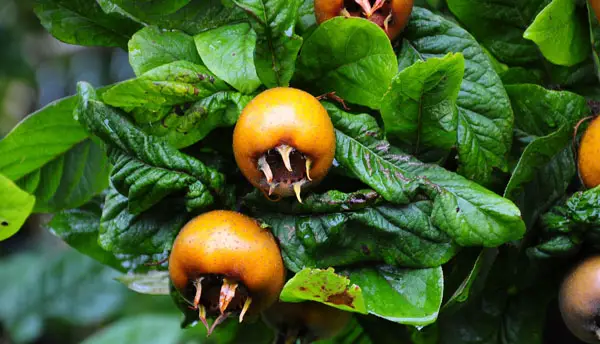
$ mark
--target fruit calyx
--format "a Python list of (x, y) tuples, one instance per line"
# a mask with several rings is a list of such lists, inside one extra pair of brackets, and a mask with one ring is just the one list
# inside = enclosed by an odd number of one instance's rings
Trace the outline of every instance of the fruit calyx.
[(261, 155), (257, 162), (258, 169), (263, 173), (264, 177), (261, 184), (269, 197), (276, 191), (278, 195), (287, 195), (293, 192), (300, 203), (302, 203), (301, 194), (302, 187), (310, 183), (312, 179), (310, 175), (310, 171), (312, 160), (303, 153), (291, 146), (286, 144), (281, 144)]
[(375, 0), (373, 5), (371, 4), (372, 0), (344, 0), (344, 6), (340, 13), (340, 15), (347, 17), (363, 17), (369, 20), (383, 28), (385, 32), (389, 35), (389, 26), (393, 19), (393, 13), (392, 8), (388, 0)]
[[(246, 287), (241, 283), (233, 279), (219, 275), (210, 274), (199, 277), (193, 283), (193, 288), (195, 288), (194, 297), (191, 308), (198, 311), (200, 320), (207, 329), (207, 335), (211, 334), (215, 328), (233, 314), (239, 314), (239, 322), (241, 323), (252, 302), (252, 300)], [(219, 315), (214, 321), (210, 327), (208, 324), (207, 317)]]

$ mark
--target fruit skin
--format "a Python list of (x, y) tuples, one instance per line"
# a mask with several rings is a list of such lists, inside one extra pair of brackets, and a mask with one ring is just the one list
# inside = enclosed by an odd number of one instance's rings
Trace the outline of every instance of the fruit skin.
[(208, 274), (224, 275), (240, 282), (249, 290), (252, 301), (248, 314), (258, 313), (273, 303), (277, 300), (285, 282), (285, 270), (278, 245), (270, 232), (266, 229), (261, 228), (253, 219), (239, 213), (231, 211), (218, 210), (205, 213), (193, 219), (184, 226), (175, 240), (169, 260), (169, 272), (171, 280), (176, 289), (182, 293), (196, 279), (201, 275)]
[(600, 117), (595, 118), (585, 132), (579, 146), (578, 161), (579, 174), (580, 174), (582, 180), (586, 187), (591, 188), (600, 185)]
[(600, 313), (600, 256), (594, 256), (584, 260), (571, 271), (562, 283), (559, 294), (559, 306), (561, 314), (566, 325), (573, 334), (586, 343), (600, 343), (595, 331), (600, 331), (595, 319)]
[(285, 328), (289, 329), (291, 327), (297, 331), (304, 332), (304, 339), (313, 341), (331, 338), (340, 333), (348, 323), (353, 314), (317, 302), (307, 301), (309, 302), (292, 303), (278, 302), (264, 312), (263, 315), (265, 322), (278, 331), (280, 331)]
[(286, 87), (280, 87), (267, 90), (256, 96), (243, 110), (236, 124), (233, 135), (233, 147), (235, 160), (241, 171), (251, 184), (258, 188), (265, 188), (260, 182), (265, 179), (263, 173), (258, 169), (257, 161), (263, 154), (279, 145), (284, 144), (294, 147), (312, 160), (310, 175), (314, 183), (318, 182), (324, 178), (332, 164), (335, 153), (335, 134), (332, 122), (326, 110), (315, 97), (308, 93), (298, 89)]
[[(393, 14), (394, 21), (390, 24), (386, 33), (391, 40), (395, 39), (400, 34), (407, 24), (414, 4), (414, 0), (390, 0), (390, 8)], [(344, 0), (315, 0), (314, 3), (315, 13), (316, 19), (319, 24), (334, 17), (342, 15), (342, 11), (345, 7)], [(379, 18), (369, 19), (383, 28), (382, 19), (385, 17), (380, 15)], [(362, 17), (360, 12), (349, 13), (357, 17)], [(345, 0), (348, 1), (355, 1), (353, 0)]]

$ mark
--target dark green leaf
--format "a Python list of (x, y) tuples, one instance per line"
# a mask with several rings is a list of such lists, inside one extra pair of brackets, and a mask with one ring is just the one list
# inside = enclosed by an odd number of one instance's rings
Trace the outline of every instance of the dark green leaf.
[(443, 273), (441, 267), (426, 269), (401, 269), (385, 265), (381, 265), (373, 268), (359, 268), (349, 270), (350, 280), (360, 286), (363, 292), (369, 313), (398, 323), (422, 326), (435, 322), (441, 305), (443, 293)]
[(326, 270), (305, 268), (297, 273), (294, 277), (287, 281), (280, 295), (280, 301), (287, 302), (316, 301), (342, 310), (360, 313), (367, 314), (364, 298), (361, 289), (354, 284), (350, 285), (350, 280), (346, 277), (336, 274), (334, 269), (330, 268)]
[(374, 109), (380, 109), (382, 98), (388, 88), (397, 69), (396, 58), (388, 38), (378, 26), (364, 19), (337, 17), (322, 23), (307, 39), (302, 49), (298, 63), (298, 77), (303, 80), (312, 83), (318, 92), (323, 93), (335, 91), (337, 95), (349, 102), (368, 106)]
[(522, 64), (539, 60), (538, 53), (535, 45), (522, 37), (525, 30), (536, 15), (551, 0), (483, 0), (474, 2), (469, 0), (447, 0), (449, 9), (469, 30), (481, 43), (503, 62), (513, 64)]
[(294, 29), (298, 16), (298, 11), (302, 0), (232, 0), (236, 5), (245, 11), (252, 26), (257, 35), (256, 46), (254, 54), (254, 61), (258, 77), (267, 87), (288, 86), (295, 69), (295, 62), (302, 43), (302, 38), (294, 33)]
[(306, 32), (315, 25), (317, 24), (314, 9), (314, 0), (302, 0), (302, 4), (300, 6), (299, 10), (298, 21), (296, 25), (296, 30), (297, 28), (299, 34), (302, 34)]
[(129, 210), (134, 214), (138, 214), (148, 209), (169, 194), (186, 189), (186, 204), (189, 210), (204, 209), (212, 204), (216, 195), (223, 204), (230, 206), (233, 202), (229, 188), (225, 187), (224, 176), (217, 171), (207, 167), (200, 161), (177, 150), (162, 139), (147, 135), (130, 122), (123, 113), (105, 105), (95, 99), (94, 91), (89, 84), (79, 83), (79, 104), (76, 111), (78, 117), (89, 130), (109, 144), (109, 156), (114, 167), (111, 173), (111, 179), (117, 189), (129, 197)]
[(215, 77), (206, 67), (186, 61), (178, 61), (157, 67), (145, 73), (140, 77), (122, 82), (110, 88), (104, 93), (102, 98), (106, 104), (130, 110), (141, 106), (145, 110), (154, 111), (159, 111), (168, 106), (199, 100), (220, 91), (228, 90), (229, 88), (223, 81)]
[(131, 13), (144, 13), (148, 15), (167, 15), (175, 12), (189, 3), (191, 0), (167, 0), (169, 1), (161, 0), (110, 0), (115, 4)]
[(585, 60), (589, 54), (590, 46), (588, 31), (585, 23), (576, 11), (576, 3), (572, 0), (554, 0), (537, 15), (535, 19), (523, 34), (524, 38), (534, 41), (546, 59), (555, 64), (567, 66), (572, 66)]
[(383, 139), (383, 135), (374, 118), (367, 115), (352, 115), (344, 112), (329, 104), (325, 104), (336, 128), (336, 160), (362, 181), (374, 189), (389, 201), (396, 203), (407, 203), (420, 190), (433, 200), (433, 209), (431, 215), (432, 224), (446, 232), (459, 244), (465, 246), (496, 246), (511, 240), (518, 240), (523, 234), (525, 228), (518, 209), (512, 202), (499, 196), (475, 183), (435, 165), (424, 164), (412, 157), (403, 153)]
[(599, 66), (597, 61), (599, 61), (600, 57), (600, 21), (596, 15), (591, 2), (587, 2), (588, 14), (590, 30), (591, 45), (595, 63), (595, 70), (597, 75), (600, 75), (598, 71)]
[(27, 253), (14, 256), (0, 261), (0, 280), (11, 282), (0, 284), (0, 318), (14, 341), (19, 343), (32, 342), (42, 329), (43, 323), (46, 319), (62, 320), (74, 325), (90, 325), (98, 323), (117, 312), (123, 304), (126, 288), (112, 279), (117, 276), (116, 272), (73, 250), (67, 250), (57, 253)]
[(464, 59), (461, 54), (449, 54), (442, 58), (432, 58), (426, 61), (420, 61), (403, 70), (392, 80), (392, 85), (382, 100), (381, 111), (387, 137), (393, 142), (401, 142), (400, 147), (418, 157), (425, 155), (433, 149), (438, 149), (447, 154), (456, 143), (457, 115), (456, 100), (464, 72)]
[(139, 24), (119, 14), (106, 14), (95, 1), (79, 0), (35, 0), (34, 11), (40, 19), (42, 25), (54, 36), (63, 42), (80, 45), (93, 46), (126, 47), (129, 39), (134, 32), (139, 28)]
[(506, 169), (506, 156), (511, 146), (513, 117), (509, 101), (500, 79), (492, 68), (489, 58), (470, 34), (452, 22), (421, 8), (414, 7), (410, 23), (405, 30), (405, 35), (422, 58), (440, 57), (450, 52), (461, 52), (465, 59), (465, 74), (457, 100), (458, 108), (458, 144), (459, 173), (470, 179), (484, 184), (490, 182), (492, 168)]
[(21, 227), (32, 211), (35, 201), (35, 197), (22, 190), (9, 179), (1, 174), (0, 175), (0, 190), (2, 190), (2, 196), (0, 199), (0, 241), (7, 239), (16, 233)]
[(500, 74), (502, 81), (504, 85), (519, 84), (535, 84), (542, 85), (543, 79), (542, 71), (537, 69), (529, 69), (521, 67), (512, 67)]
[(198, 55), (194, 42), (193, 37), (179, 31), (166, 31), (154, 26), (149, 26), (135, 33), (128, 44), (129, 56), (130, 63), (136, 75), (139, 76), (157, 67), (177, 61), (187, 61), (197, 65), (201, 65), (202, 61)]
[(352, 211), (298, 216), (275, 213), (258, 213), (257, 216), (272, 227), (272, 231), (279, 239), (282, 249), (282, 254), (287, 267), (296, 272), (305, 267), (313, 267), (326, 268), (332, 266), (339, 266), (362, 262), (377, 261), (384, 261), (389, 264), (399, 266), (421, 267), (438, 266), (446, 262), (455, 254), (457, 247), (446, 234), (434, 227), (430, 221), (432, 206), (427, 200), (403, 206), (396, 206), (388, 204)]
[(256, 34), (247, 23), (241, 23), (239, 24), (225, 26), (198, 34), (194, 38), (197, 50), (206, 66), (217, 76), (234, 87), (234, 88), (243, 93), (252, 93), (262, 84), (257, 75), (254, 60), (254, 53), (256, 42)]
[(581, 223), (593, 225), (600, 225), (600, 186), (583, 192), (577, 192), (567, 201), (567, 205), (571, 218), (575, 221)]

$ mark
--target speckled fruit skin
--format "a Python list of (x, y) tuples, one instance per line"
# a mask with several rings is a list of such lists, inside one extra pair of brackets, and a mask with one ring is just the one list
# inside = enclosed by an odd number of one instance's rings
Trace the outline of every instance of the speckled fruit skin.
[(286, 87), (280, 87), (267, 90), (259, 94), (245, 107), (236, 124), (233, 135), (233, 149), (236, 162), (241, 171), (248, 181), (256, 187), (261, 188), (260, 183), (264, 176), (257, 166), (257, 161), (263, 154), (281, 144), (286, 144), (293, 147), (303, 153), (313, 161), (309, 174), (315, 183), (325, 177), (332, 164), (335, 153), (335, 132), (330, 118), (326, 110), (315, 97), (308, 93), (298, 89)]
[(559, 294), (559, 306), (561, 314), (566, 325), (573, 334), (586, 343), (600, 343), (594, 332), (599, 328), (595, 321), (600, 309), (600, 256), (595, 256), (584, 260), (569, 273), (563, 282)]
[(593, 120), (584, 134), (579, 146), (578, 161), (579, 174), (586, 187), (591, 188), (600, 185), (600, 117)]
[(308, 302), (292, 303), (278, 302), (264, 312), (263, 316), (266, 322), (271, 326), (276, 329), (292, 326), (299, 327), (299, 326), (306, 327), (312, 340), (325, 339), (330, 338), (338, 334), (348, 323), (352, 314), (317, 302)]
[[(393, 14), (394, 22), (389, 27), (387, 34), (391, 41), (394, 39), (400, 34), (407, 24), (414, 4), (414, 0), (391, 0), (391, 7)], [(344, 0), (315, 0), (314, 3), (316, 19), (319, 24), (327, 20), (340, 15), (340, 11), (344, 8)]]
[(263, 310), (277, 300), (285, 282), (285, 270), (279, 248), (272, 234), (266, 229), (261, 228), (253, 219), (236, 212), (219, 210), (205, 213), (193, 219), (185, 225), (176, 238), (169, 259), (169, 272), (171, 280), (176, 289), (183, 292), (190, 283), (201, 275), (208, 274), (219, 274), (239, 281), (248, 289), (252, 299), (252, 303), (248, 312), (255, 314)]

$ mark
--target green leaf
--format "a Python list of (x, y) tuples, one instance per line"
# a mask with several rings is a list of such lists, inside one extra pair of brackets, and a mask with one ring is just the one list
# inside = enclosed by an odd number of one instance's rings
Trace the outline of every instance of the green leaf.
[(555, 64), (567, 66), (572, 66), (583, 61), (587, 58), (590, 48), (590, 44), (587, 27), (581, 17), (576, 12), (576, 0), (551, 0), (553, 1), (538, 14), (533, 22), (524, 33), (522, 37), (534, 41), (539, 48), (546, 59)]
[(596, 78), (600, 78), (600, 25), (600, 21), (596, 15), (591, 2), (587, 2), (588, 15), (590, 31), (590, 36), (594, 62), (595, 66), (595, 70)]
[(7, 239), (16, 233), (21, 227), (33, 209), (35, 201), (35, 197), (22, 190), (9, 179), (1, 174), (0, 175), (0, 190), (2, 190), (2, 197), (0, 200), (0, 241)]
[(170, 0), (166, 1), (162, 0), (112, 0), (110, 1), (122, 8), (124, 8), (133, 13), (138, 13), (142, 12), (148, 15), (167, 15), (175, 12), (183, 7), (188, 4), (192, 0)]
[[(240, 21), (244, 19), (244, 15), (242, 11), (230, 5), (225, 5), (223, 0), (194, 0), (188, 1), (188, 4), (171, 13), (154, 13), (145, 11), (139, 4), (143, 2), (132, 0), (117, 0), (123, 10), (142, 22), (164, 29), (174, 29), (182, 31), (190, 35), (194, 35), (203, 31), (219, 27), (234, 22)], [(169, 2), (165, 1), (155, 0), (155, 4), (162, 2), (166, 3), (166, 6), (172, 6)], [(177, 0), (176, 2), (180, 4), (186, 0)]]
[(183, 60), (198, 65), (202, 65), (202, 61), (198, 55), (195, 47), (194, 40), (191, 36), (179, 31), (166, 31), (154, 26), (148, 26), (135, 33), (128, 44), (129, 56), (130, 63), (136, 75), (139, 76), (157, 67), (174, 62)]
[(182, 333), (179, 323), (179, 316), (156, 314), (145, 314), (136, 316), (124, 318), (97, 332), (81, 343), (86, 344), (108, 344), (120, 342), (125, 342), (129, 344), (145, 344), (150, 343), (173, 344), (178, 344)]
[(110, 189), (106, 197), (101, 219), (98, 242), (102, 248), (114, 254), (128, 254), (138, 257), (146, 255), (166, 255), (167, 251), (171, 249), (173, 241), (178, 232), (190, 218), (181, 199), (173, 198), (164, 200), (145, 212), (137, 215), (128, 212), (128, 199), (120, 194), (115, 189)]
[(298, 16), (298, 11), (302, 0), (232, 0), (235, 4), (246, 12), (249, 21), (257, 36), (254, 54), (254, 61), (258, 77), (267, 87), (288, 86), (295, 69), (295, 62), (302, 43), (302, 38), (294, 33), (294, 29)]
[(54, 319), (69, 323), (75, 326), (94, 325), (113, 315), (122, 307), (127, 289), (112, 279), (118, 274), (93, 260), (80, 254), (73, 250), (64, 250), (57, 253), (40, 252), (19, 254), (2, 260), (0, 264), (0, 281), (11, 281), (0, 285), (0, 319), (14, 341), (19, 343), (32, 342), (42, 330), (44, 321)]
[(534, 84), (543, 85), (543, 74), (541, 70), (537, 69), (529, 69), (521, 67), (512, 67), (500, 74), (502, 81), (504, 85), (519, 84)]
[(185, 201), (189, 210), (205, 209), (215, 201), (215, 196), (226, 205), (231, 205), (233, 201), (230, 188), (225, 187), (224, 175), (215, 170), (207, 167), (200, 161), (177, 150), (162, 139), (147, 135), (130, 122), (123, 113), (105, 105), (95, 99), (94, 91), (89, 84), (79, 83), (79, 104), (76, 111), (78, 117), (89, 130), (109, 144), (108, 154), (114, 167), (111, 173), (111, 179), (115, 187), (129, 197), (129, 210), (134, 214), (139, 214), (154, 205), (169, 194), (186, 189)]
[(367, 314), (364, 298), (362, 294), (361, 288), (355, 285), (350, 285), (350, 280), (342, 275), (335, 274), (333, 267), (326, 270), (305, 268), (297, 273), (294, 277), (287, 281), (280, 295), (280, 300), (286, 302), (316, 301), (342, 310), (360, 313)]
[(436, 165), (425, 164), (403, 153), (383, 139), (384, 135), (374, 118), (367, 115), (354, 115), (346, 113), (329, 104), (325, 104), (336, 129), (336, 159), (341, 166), (347, 169), (363, 182), (374, 189), (389, 201), (402, 204), (414, 199), (419, 189), (434, 201), (431, 216), (431, 223), (450, 235), (461, 246), (480, 246), (493, 247), (512, 240), (518, 240), (523, 235), (525, 228), (518, 209), (512, 202), (499, 196), (477, 184)]
[(306, 40), (299, 57), (298, 64), (298, 77), (305, 81), (315, 85), (317, 92), (324, 93), (335, 91), (337, 95), (349, 102), (370, 107), (376, 109), (380, 109), (382, 97), (386, 92), (397, 69), (396, 58), (388, 38), (378, 26), (365, 19), (337, 17), (327, 21), (318, 26), (315, 30)]
[(148, 134), (164, 138), (168, 143), (177, 148), (181, 148), (189, 146), (203, 139), (212, 131), (216, 128), (233, 126), (236, 122), (243, 109), (253, 97), (240, 94), (236, 92), (225, 92), (221, 91), (189, 105), (189, 108), (182, 113), (177, 111), (183, 107), (173, 107), (173, 111), (170, 112), (158, 121), (146, 123), (146, 119), (141, 116), (148, 115), (147, 111), (140, 116), (136, 116), (137, 121), (142, 120), (141, 128)]
[(302, 4), (300, 6), (299, 10), (298, 21), (296, 25), (296, 28), (301, 35), (308, 31), (311, 28), (317, 24), (314, 9), (314, 0), (302, 0)]
[(4, 139), (0, 140), (0, 172), (17, 183), (21, 188), (36, 196), (35, 212), (53, 212), (80, 206), (106, 187), (109, 167), (105, 154), (97, 143), (87, 137), (90, 136), (73, 117), (73, 111), (76, 103), (72, 96), (55, 102), (30, 115), (9, 133)]
[(550, 0), (481, 0), (477, 1), (463, 0), (447, 0), (448, 8), (479, 42), (503, 62), (511, 64), (521, 64), (538, 61), (538, 51), (533, 43), (523, 38), (523, 33), (536, 15)]
[(196, 101), (220, 91), (229, 90), (228, 86), (221, 80), (215, 77), (206, 67), (186, 61), (178, 61), (157, 67), (145, 73), (140, 77), (122, 82), (110, 88), (104, 93), (102, 98), (106, 104), (130, 110), (137, 107), (142, 107), (146, 110), (158, 111), (165, 107), (188, 102)]
[(464, 59), (461, 54), (449, 54), (442, 58), (432, 58), (426, 61), (420, 61), (401, 71), (393, 80), (390, 88), (383, 98), (381, 112), (388, 138), (394, 142), (400, 142), (400, 147), (416, 156), (421, 156), (433, 149), (440, 149), (447, 154), (456, 142), (457, 114), (456, 102), (464, 72)]
[(222, 79), (239, 91), (246, 94), (254, 92), (261, 84), (261, 82), (257, 75), (254, 60), (254, 51), (256, 43), (256, 34), (247, 23), (241, 23), (239, 24), (225, 26), (198, 34), (194, 38), (197, 50), (206, 66), (218, 77)]
[(152, 295), (169, 295), (169, 271), (151, 271), (144, 274), (139, 273), (135, 274), (131, 273), (117, 277), (117, 280), (125, 285), (130, 289), (138, 293)]
[(55, 37), (64, 42), (72, 44), (90, 46), (125, 47), (132, 34), (139, 28), (139, 24), (132, 21), (128, 18), (117, 14), (106, 14), (95, 1), (77, 0), (35, 0), (34, 10), (42, 25)]
[(388, 204), (350, 211), (305, 215), (286, 215), (278, 213), (257, 213), (257, 217), (268, 224), (279, 240), (285, 265), (293, 271), (298, 271), (305, 267), (314, 267), (323, 268), (346, 265), (363, 262), (380, 261), (399, 266), (420, 267), (438, 266), (446, 262), (456, 253), (457, 247), (446, 234), (434, 227), (430, 221), (432, 206), (427, 200), (403, 206), (396, 206)]
[(356, 268), (349, 271), (351, 281), (360, 286), (363, 292), (369, 313), (383, 318), (387, 320), (410, 325), (423, 326), (433, 323), (437, 318), (443, 295), (443, 273), (441, 267), (426, 269), (401, 269), (384, 265), (371, 268)]
[(405, 30), (405, 36), (422, 58), (441, 57), (450, 52), (459, 52), (463, 54), (465, 61), (464, 77), (457, 100), (458, 110), (458, 138), (457, 142), (459, 165), (458, 172), (469, 179), (485, 184), (489, 182), (493, 168), (506, 169), (506, 156), (511, 146), (512, 138), (513, 115), (509, 101), (499, 76), (495, 73), (488, 57), (471, 35), (454, 23), (421, 8), (415, 7), (412, 12), (411, 20)]
[(578, 192), (568, 199), (567, 204), (570, 216), (572, 217), (574, 221), (581, 223), (595, 225), (600, 225), (600, 186), (583, 192)]

